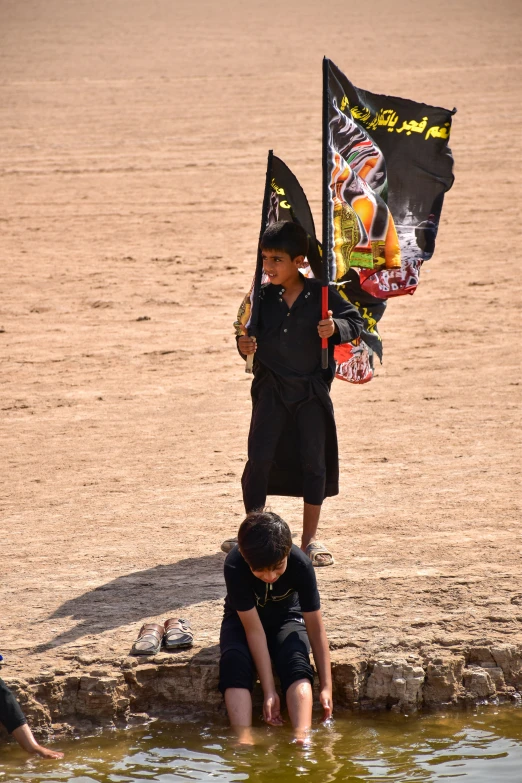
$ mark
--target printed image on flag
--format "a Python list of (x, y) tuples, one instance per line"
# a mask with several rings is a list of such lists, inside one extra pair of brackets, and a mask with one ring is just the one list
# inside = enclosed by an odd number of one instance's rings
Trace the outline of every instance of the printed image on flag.
[(378, 300), (414, 292), (418, 284), (421, 265), (433, 255), (444, 195), (453, 183), (453, 159), (448, 146), (452, 115), (456, 112), (400, 98), (375, 94), (356, 88), (330, 60), (326, 60), (328, 71), (328, 133), (331, 202), (330, 217), (333, 240), (333, 278), (339, 286), (352, 268), (357, 271), (362, 289)]

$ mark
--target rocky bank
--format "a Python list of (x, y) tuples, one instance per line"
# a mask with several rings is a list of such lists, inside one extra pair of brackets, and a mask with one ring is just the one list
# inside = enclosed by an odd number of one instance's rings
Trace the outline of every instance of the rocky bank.
[[(18, 697), (31, 724), (39, 734), (54, 735), (88, 732), (101, 728), (121, 727), (153, 717), (178, 717), (184, 714), (208, 716), (222, 711), (222, 701), (217, 689), (219, 652), (215, 646), (176, 653), (161, 653), (155, 657), (118, 659), (110, 661), (80, 659), (69, 669), (51, 668), (28, 680), (6, 679)], [(333, 650), (334, 701), (337, 707), (351, 710), (390, 709), (410, 714), (422, 709), (465, 708), (478, 703), (518, 702), (522, 697), (522, 647), (511, 645), (469, 647), (465, 650), (442, 650), (425, 655), (412, 654), (365, 657), (351, 649)]]

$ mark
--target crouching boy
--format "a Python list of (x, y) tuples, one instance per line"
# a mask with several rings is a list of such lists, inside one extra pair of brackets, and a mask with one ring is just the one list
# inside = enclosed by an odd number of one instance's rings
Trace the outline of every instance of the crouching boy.
[(295, 738), (300, 743), (306, 743), (311, 724), (313, 671), (309, 658), (311, 644), (320, 684), (320, 699), (324, 720), (332, 715), (332, 686), (329, 649), (320, 609), (320, 601), (314, 569), (310, 560), (292, 541), (288, 525), (275, 513), (265, 511), (249, 513), (238, 531), (238, 544), (227, 556), (224, 567), (227, 594), (220, 636), (221, 659), (219, 689), (224, 696), (229, 719), (241, 742), (251, 742), (252, 704), (251, 697), (256, 671), (263, 690), (263, 718), (270, 725), (281, 725), (280, 700), (275, 688), (272, 661), (280, 680)]

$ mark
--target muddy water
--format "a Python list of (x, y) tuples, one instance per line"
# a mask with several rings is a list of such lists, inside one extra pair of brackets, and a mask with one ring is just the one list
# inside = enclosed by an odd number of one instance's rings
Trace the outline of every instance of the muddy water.
[(247, 749), (234, 747), (229, 730), (222, 726), (203, 724), (154, 722), (146, 727), (57, 743), (67, 754), (63, 762), (50, 762), (26, 757), (17, 747), (4, 745), (0, 749), (0, 783), (126, 783), (181, 783), (185, 781), (253, 781), (257, 783), (288, 782), (298, 779), (322, 782), (365, 783), (457, 780), (472, 783), (518, 783), (522, 780), (522, 708), (482, 708), (473, 713), (407, 717), (387, 714), (337, 717), (329, 727), (321, 726), (314, 731), (312, 748), (301, 751), (292, 745), (288, 728), (276, 730), (261, 726), (255, 729), (257, 746)]

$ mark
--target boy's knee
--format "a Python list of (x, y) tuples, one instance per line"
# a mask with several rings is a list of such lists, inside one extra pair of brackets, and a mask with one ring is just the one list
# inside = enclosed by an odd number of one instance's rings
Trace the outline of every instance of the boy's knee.
[(307, 654), (294, 655), (291, 659), (278, 667), (278, 673), (281, 683), (282, 690), (286, 693), (289, 687), (297, 683), (302, 683), (307, 682), (311, 687), (314, 677), (313, 669)]
[(276, 667), (281, 683), (282, 690), (286, 693), (289, 687), (297, 683), (307, 682), (311, 685), (314, 679), (314, 672), (311, 664), (307, 647), (304, 639), (298, 637), (297, 634), (291, 634), (279, 652), (276, 662)]
[(236, 648), (230, 648), (223, 652), (220, 659), (220, 667), (219, 690), (224, 695), (226, 690), (230, 688), (238, 688), (245, 689), (251, 692), (253, 688), (254, 672), (253, 663), (249, 651)]
[(262, 457), (249, 458), (248, 463), (248, 469), (254, 480), (258, 480), (269, 475), (273, 464), (273, 458), (260, 456)]
[(237, 648), (230, 648), (223, 652), (220, 659), (220, 671), (234, 671), (235, 669), (242, 670), (250, 670), (251, 668), (250, 656), (248, 652)]
[(306, 692), (306, 684), (311, 688), (313, 683), (314, 677), (313, 669), (309, 661), (304, 661), (298, 666), (289, 667), (286, 671), (281, 673), (280, 676), (281, 686), (284, 693), (286, 693), (290, 687), (297, 688), (296, 684), (297, 682), (302, 692)]
[(310, 680), (306, 678), (307, 679), (300, 679), (293, 682), (288, 686), (287, 693), (291, 692), (294, 697), (301, 701), (309, 699), (311, 693), (312, 687)]
[(319, 461), (313, 462), (310, 460), (302, 463), (302, 468), (303, 474), (311, 479), (324, 478), (326, 475), (326, 468), (324, 462)]

